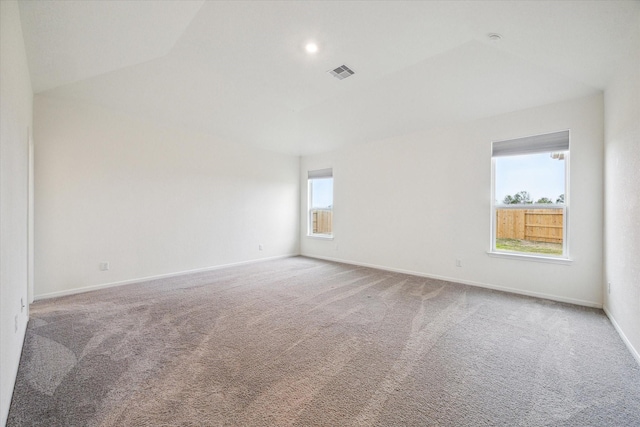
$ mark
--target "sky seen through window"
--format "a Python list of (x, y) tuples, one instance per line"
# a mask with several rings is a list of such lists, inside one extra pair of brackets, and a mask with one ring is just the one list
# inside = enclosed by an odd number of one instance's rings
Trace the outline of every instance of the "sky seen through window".
[(312, 197), (311, 204), (311, 208), (327, 208), (332, 207), (333, 203), (333, 178), (317, 178), (311, 180), (311, 191)]
[(521, 191), (528, 191), (533, 202), (545, 197), (549, 199), (555, 203), (559, 196), (565, 193), (565, 160), (553, 159), (549, 153), (523, 155), (499, 157), (495, 157), (495, 193), (496, 203), (500, 204), (508, 194), (512, 196)]

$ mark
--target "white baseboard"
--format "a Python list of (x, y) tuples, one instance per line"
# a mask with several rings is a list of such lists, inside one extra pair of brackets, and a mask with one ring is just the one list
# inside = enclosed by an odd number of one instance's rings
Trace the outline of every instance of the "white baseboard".
[(597, 302), (564, 297), (555, 295), (523, 290), (519, 289), (496, 285), (466, 280), (450, 277), (430, 274), (384, 266), (348, 260), (312, 255), (302, 254), (302, 256), (330, 261), (371, 268), (429, 278), (484, 288), (534, 297), (583, 306), (595, 308), (602, 308), (602, 304)]
[(607, 316), (625, 344), (640, 366), (640, 351), (636, 350), (630, 341), (626, 336), (617, 322), (606, 306), (603, 306), (603, 310)]
[(27, 326), (29, 319), (28, 313), (27, 315), (19, 317), (19, 329), (15, 332), (19, 334), (18, 342), (20, 344), (16, 346), (11, 346), (11, 349), (2, 350), (12, 354), (6, 358), (12, 360), (6, 360), (8, 366), (3, 375), (2, 381), (12, 384), (9, 392), (2, 396), (2, 407), (0, 411), (0, 425), (4, 426), (7, 420), (10, 405), (12, 401), (15, 384), (18, 372), (24, 344), (26, 337)]
[(94, 285), (37, 295), (34, 297), (35, 301), (70, 295), (108, 288), (144, 282), (154, 280), (173, 277), (182, 275), (215, 270), (231, 267), (258, 263), (273, 260), (299, 256), (299, 254), (290, 254), (250, 260), (195, 269), (158, 275), (144, 277), (127, 280)]

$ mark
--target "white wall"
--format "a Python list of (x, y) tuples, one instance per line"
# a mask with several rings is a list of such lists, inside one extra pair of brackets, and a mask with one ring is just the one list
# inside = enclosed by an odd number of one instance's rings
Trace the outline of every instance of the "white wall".
[[(232, 144), (206, 136), (164, 128), (95, 106), (37, 95), (34, 102), (35, 176), (35, 298), (67, 293), (90, 287), (271, 257), (299, 253), (299, 158)], [(110, 262), (110, 271), (99, 271), (100, 262)], [(258, 250), (259, 243), (265, 246), (263, 251)]]
[[(0, 8), (0, 426), (5, 424), (10, 404), (28, 317), (27, 308), (21, 308), (21, 298), (27, 304), (28, 275), (27, 221), (29, 160), (28, 149), (28, 134), (32, 121), (32, 106), (33, 94), (31, 86), (17, 3), (12, 1), (0, 1)], [(14, 330), (16, 316), (18, 320), (18, 330)]]
[(611, 293), (608, 295), (605, 287), (605, 308), (632, 350), (640, 364), (640, 24), (635, 34), (635, 44), (626, 57), (626, 61), (617, 65), (618, 72), (605, 92), (605, 237), (605, 282), (611, 283)]
[[(602, 305), (603, 139), (603, 95), (589, 97), (521, 111), (442, 129), (424, 132), (356, 146), (325, 154), (303, 157), (301, 163), (301, 201), (307, 199), (306, 174), (308, 170), (333, 167), (334, 179), (334, 239), (329, 241), (306, 237), (305, 227), (301, 227), (301, 251), (303, 255), (328, 258), (433, 276), (594, 306)], [(490, 242), (491, 141), (544, 133), (565, 129), (571, 129), (570, 202), (569, 224), (571, 265), (565, 265), (489, 257)], [(301, 218), (306, 218), (306, 203), (302, 203)], [(455, 258), (462, 259), (462, 267), (455, 267)]]

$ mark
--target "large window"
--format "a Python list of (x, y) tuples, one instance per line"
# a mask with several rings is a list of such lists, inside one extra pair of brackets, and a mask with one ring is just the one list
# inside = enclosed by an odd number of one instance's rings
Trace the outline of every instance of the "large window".
[(333, 178), (332, 169), (323, 169), (308, 172), (308, 235), (320, 237), (333, 237)]
[(565, 131), (510, 140), (493, 142), (492, 149), (493, 190), (492, 217), (492, 252), (545, 257), (568, 258), (567, 231), (568, 189), (569, 130)]

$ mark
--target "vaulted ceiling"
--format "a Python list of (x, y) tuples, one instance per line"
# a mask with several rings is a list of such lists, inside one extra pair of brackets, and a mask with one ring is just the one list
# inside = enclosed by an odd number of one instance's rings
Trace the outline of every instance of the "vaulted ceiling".
[[(342, 2), (272, 1), (53, 1), (20, 1), (21, 19), (33, 87), (36, 93), (89, 102), (145, 119), (286, 153), (302, 155), (479, 118), (597, 93), (605, 88), (615, 66), (627, 56), (640, 27), (640, 1), (411, 1)], [(345, 64), (356, 73), (345, 80), (334, 79), (327, 71)], [(320, 47), (312, 56), (303, 47), (312, 40)], [(500, 33), (502, 40), (495, 42), (487, 34)]]

